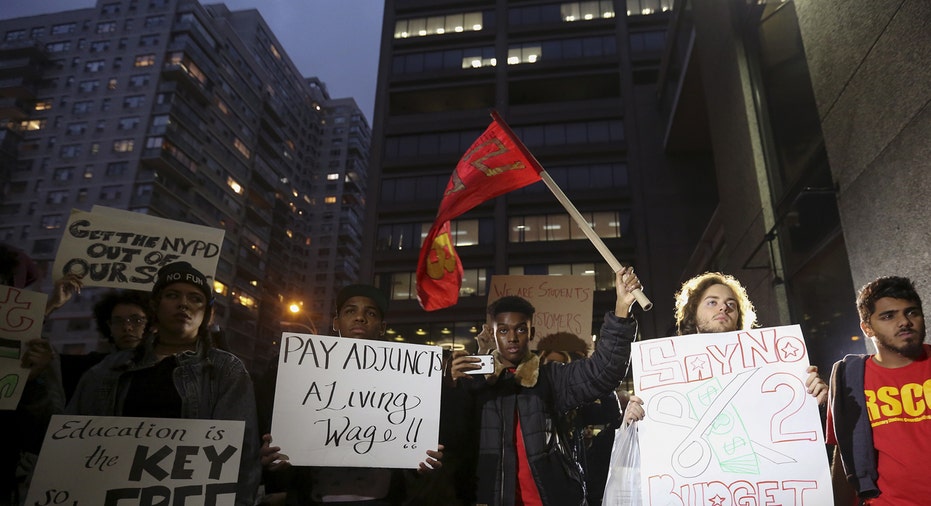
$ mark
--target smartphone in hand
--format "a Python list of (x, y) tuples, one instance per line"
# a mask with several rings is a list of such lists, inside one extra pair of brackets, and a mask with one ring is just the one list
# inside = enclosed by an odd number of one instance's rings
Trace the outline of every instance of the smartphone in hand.
[(466, 374), (489, 374), (494, 373), (495, 369), (495, 365), (494, 356), (489, 354), (490, 355), (471, 355), (474, 357), (482, 359), (480, 363), (477, 363), (482, 367), (479, 369), (465, 371)]

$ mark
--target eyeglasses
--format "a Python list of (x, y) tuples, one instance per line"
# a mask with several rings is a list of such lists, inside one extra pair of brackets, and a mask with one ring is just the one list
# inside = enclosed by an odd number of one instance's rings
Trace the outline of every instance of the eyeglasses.
[(137, 316), (132, 316), (128, 318), (116, 317), (112, 317), (109, 321), (110, 327), (121, 327), (127, 325), (134, 327), (138, 327), (145, 324), (147, 320), (146, 318)]

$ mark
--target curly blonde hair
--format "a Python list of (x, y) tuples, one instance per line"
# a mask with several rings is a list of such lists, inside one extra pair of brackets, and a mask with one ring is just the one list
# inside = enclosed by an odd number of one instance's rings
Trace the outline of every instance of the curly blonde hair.
[(730, 275), (717, 272), (706, 272), (687, 280), (676, 294), (675, 310), (677, 335), (686, 335), (698, 333), (696, 317), (697, 309), (702, 294), (710, 287), (718, 284), (723, 285), (731, 289), (735, 295), (738, 304), (737, 325), (737, 330), (746, 330), (758, 326), (754, 307), (747, 294), (746, 290), (737, 279)]

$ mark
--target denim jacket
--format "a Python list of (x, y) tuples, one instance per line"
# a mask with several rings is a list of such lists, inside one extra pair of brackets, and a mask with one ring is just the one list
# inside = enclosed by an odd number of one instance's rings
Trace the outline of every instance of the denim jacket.
[[(253, 506), (261, 474), (256, 406), (252, 381), (242, 362), (233, 354), (210, 347), (200, 340), (196, 350), (176, 354), (178, 364), (173, 373), (174, 384), (182, 401), (181, 418), (194, 419), (241, 420), (245, 423), (236, 502), (236, 506)], [(128, 350), (113, 353), (83, 375), (66, 409), (67, 414), (107, 416), (121, 416), (130, 384), (130, 372), (150, 367), (157, 363), (151, 338), (144, 345), (143, 352)]]

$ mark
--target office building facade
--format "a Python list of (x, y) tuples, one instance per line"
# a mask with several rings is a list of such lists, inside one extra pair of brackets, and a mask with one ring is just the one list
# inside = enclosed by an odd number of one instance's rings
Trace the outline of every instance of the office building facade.
[(489, 112), (496, 109), (559, 185), (621, 263), (634, 265), (657, 309), (641, 316), (642, 330), (650, 336), (667, 332), (676, 281), (714, 208), (715, 188), (710, 156), (682, 147), (682, 155), (667, 156), (661, 141), (661, 117), (656, 107), (656, 85), (672, 3), (659, 0), (575, 2), (485, 0), (473, 2), (390, 0), (386, 3), (374, 126), (367, 226), (363, 246), (363, 278), (372, 279), (390, 296), (389, 334), (398, 340), (435, 343), (450, 347), (472, 346), (472, 338), (483, 323), (490, 279), (494, 274), (594, 276), (596, 289), (591, 329), (597, 334), (602, 314), (614, 307), (613, 271), (542, 182), (482, 204), (452, 222), (452, 236), (465, 269), (458, 305), (427, 314), (416, 301), (415, 270), (420, 243), (433, 221), (443, 192), (457, 161), (490, 122)]

